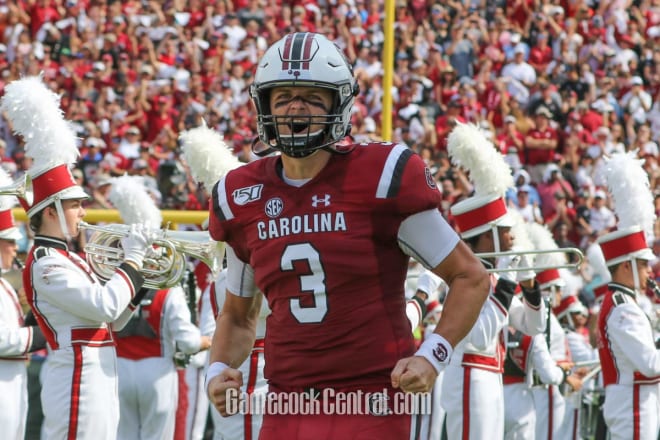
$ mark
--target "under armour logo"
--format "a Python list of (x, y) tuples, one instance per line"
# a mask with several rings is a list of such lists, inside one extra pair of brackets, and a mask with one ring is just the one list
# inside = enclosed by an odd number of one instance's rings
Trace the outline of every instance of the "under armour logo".
[(325, 194), (324, 198), (320, 198), (316, 195), (315, 194), (312, 198), (312, 206), (314, 207), (318, 207), (321, 203), (325, 207), (329, 206), (330, 204), (330, 196), (329, 194)]

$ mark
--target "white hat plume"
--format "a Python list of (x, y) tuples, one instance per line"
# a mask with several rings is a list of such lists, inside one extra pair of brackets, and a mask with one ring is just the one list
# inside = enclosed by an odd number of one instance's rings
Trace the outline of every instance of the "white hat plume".
[(123, 176), (111, 179), (112, 186), (108, 197), (111, 203), (116, 207), (119, 212), (121, 217), (125, 224), (145, 224), (154, 229), (160, 228), (162, 221), (162, 215), (148, 191), (141, 176), (133, 176), (125, 175)]
[(654, 234), (653, 230), (656, 217), (654, 207), (653, 196), (650, 188), (648, 176), (642, 165), (644, 161), (637, 158), (637, 150), (631, 152), (614, 154), (606, 161), (604, 173), (609, 191), (612, 197), (615, 212), (618, 218), (618, 229), (625, 229), (636, 226), (641, 227), (649, 243), (653, 241)]
[(514, 183), (511, 170), (503, 156), (487, 138), (483, 132), (476, 125), (457, 122), (455, 127), (448, 136), (448, 152), (454, 165), (458, 166), (469, 172), (470, 179), (474, 185), (476, 195), (497, 194), (504, 197), (508, 188), (514, 187)]
[(565, 266), (567, 261), (566, 253), (559, 251), (559, 247), (554, 238), (551, 231), (544, 225), (541, 225), (537, 223), (528, 223), (527, 226), (529, 237), (534, 245), (534, 249), (538, 251), (542, 251), (557, 250), (557, 252), (538, 254), (534, 260), (534, 265), (537, 267), (554, 267)]
[(182, 145), (182, 153), (183, 157), (190, 167), (190, 171), (193, 178), (197, 183), (202, 183), (209, 193), (218, 180), (230, 171), (242, 165), (242, 164), (232, 153), (219, 133), (203, 124), (201, 126), (182, 132), (179, 137)]
[(13, 127), (14, 132), (22, 136), (25, 142), (25, 154), (34, 160), (29, 173), (34, 176), (57, 165), (65, 163), (71, 165), (77, 160), (79, 153), (77, 146), (75, 132), (69, 122), (64, 119), (64, 115), (60, 105), (60, 96), (50, 90), (42, 80), (42, 76), (31, 76), (13, 81), (6, 86), (0, 109), (5, 112)]

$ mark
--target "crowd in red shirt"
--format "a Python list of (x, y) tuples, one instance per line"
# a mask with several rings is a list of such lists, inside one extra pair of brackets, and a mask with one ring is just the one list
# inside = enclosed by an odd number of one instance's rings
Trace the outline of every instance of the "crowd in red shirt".
[[(225, 140), (244, 161), (253, 160), (249, 147), (255, 135), (255, 113), (247, 96), (255, 65), (264, 50), (288, 31), (311, 31), (325, 33), (343, 49), (352, 62), (361, 89), (354, 110), (352, 140), (379, 139), (382, 106), (384, 2), (377, 0), (335, 0), (331, 1), (233, 0), (123, 1), (101, 0), (23, 0), (0, 3), (0, 87), (24, 75), (42, 74), (51, 88), (61, 94), (65, 115), (78, 129), (85, 183), (92, 193), (102, 178), (127, 172), (153, 176), (164, 207), (206, 209), (205, 201), (178, 158), (178, 133), (203, 121), (223, 134)], [(458, 170), (443, 165), (447, 135), (457, 121), (479, 124), (510, 162), (514, 173), (527, 175), (520, 183), (542, 188), (548, 166), (557, 165), (570, 190), (567, 207), (577, 209), (578, 193), (591, 196), (605, 185), (600, 176), (604, 155), (635, 148), (646, 163), (653, 191), (658, 189), (658, 148), (660, 128), (660, 0), (628, 3), (615, 0), (597, 2), (554, 0), (526, 0), (447, 2), (396, 0), (393, 138), (420, 153), (424, 150), (438, 180), (451, 179), (454, 189), (446, 196), (456, 201), (470, 193), (469, 185)], [(26, 168), (19, 139), (14, 137), (5, 120), (0, 120), (0, 136), (5, 143), (3, 165), (14, 174)], [(546, 222), (556, 216), (555, 196), (536, 199)], [(576, 218), (570, 226), (575, 240), (581, 241)]]

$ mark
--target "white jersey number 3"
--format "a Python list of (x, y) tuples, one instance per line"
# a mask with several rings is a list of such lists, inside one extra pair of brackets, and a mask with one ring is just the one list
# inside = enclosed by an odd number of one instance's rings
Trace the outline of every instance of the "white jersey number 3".
[(319, 323), (325, 318), (328, 308), (325, 281), (325, 276), (323, 268), (321, 264), (319, 253), (308, 243), (303, 243), (287, 246), (281, 258), (281, 269), (284, 271), (290, 271), (294, 270), (293, 261), (307, 261), (312, 273), (304, 274), (299, 275), (301, 291), (304, 293), (312, 293), (314, 301), (314, 306), (301, 306), (300, 299), (290, 299), (290, 311), (299, 323)]

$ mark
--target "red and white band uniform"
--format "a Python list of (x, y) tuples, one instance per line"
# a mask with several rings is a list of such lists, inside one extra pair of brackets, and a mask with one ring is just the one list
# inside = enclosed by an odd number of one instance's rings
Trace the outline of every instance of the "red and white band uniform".
[[(482, 308), (476, 323), (468, 335), (456, 347), (444, 374), (441, 403), (446, 412), (447, 436), (451, 439), (483, 439), (502, 438), (504, 431), (504, 408), (502, 374), (504, 365), (506, 336), (504, 332), (510, 325), (528, 334), (536, 334), (542, 332), (545, 326), (545, 308), (542, 303), (536, 308), (514, 296), (510, 298), (510, 305), (503, 304), (496, 296), (497, 291), (503, 287), (494, 274), (491, 278), (491, 293)], [(484, 261), (484, 265), (491, 267), (490, 263)]]
[(612, 440), (657, 440), (660, 430), (660, 351), (655, 345), (651, 324), (637, 302), (635, 291), (618, 283), (611, 283), (601, 306), (598, 322), (599, 341), (598, 346), (605, 389), (604, 417)]
[[(186, 427), (185, 434), (187, 440), (200, 440), (204, 438), (209, 412), (209, 401), (205, 389), (205, 371), (208, 363), (209, 351), (205, 350), (192, 355), (189, 359), (189, 365), (185, 368), (184, 377), (188, 391), (187, 396), (188, 408), (186, 418)], [(207, 265), (198, 260), (195, 265), (194, 274), (196, 285), (197, 313), (197, 319), (195, 323), (199, 328), (201, 335), (212, 338), (215, 327), (215, 323), (209, 301), (209, 289), (214, 280), (210, 270)]]
[[(580, 434), (581, 424), (579, 412), (583, 402), (586, 404), (596, 403), (581, 398), (596, 389), (602, 376), (599, 374), (592, 379), (583, 383), (580, 393), (572, 393), (569, 395), (565, 395), (566, 408), (565, 423), (566, 428), (564, 432), (568, 439), (578, 439)], [(572, 362), (576, 364), (598, 363), (599, 359), (597, 349), (591, 346), (584, 334), (574, 331), (572, 324), (562, 322)], [(575, 310), (586, 315), (588, 313), (586, 307), (583, 306), (575, 295), (571, 295), (562, 299), (559, 307), (555, 312), (561, 321), (564, 315), (566, 320), (571, 320), (571, 310)], [(563, 304), (568, 304), (570, 309), (563, 310)]]
[[(411, 255), (428, 267), (436, 267), (459, 243), (459, 237), (439, 214), (441, 195), (423, 161), (404, 145), (382, 144), (357, 144), (349, 155), (334, 154), (314, 180), (315, 186), (283, 180), (277, 157), (266, 157), (229, 172), (214, 188), (209, 229), (212, 239), (227, 242), (228, 268), (227, 281), (228, 291), (237, 296), (251, 296), (263, 292), (272, 311), (268, 318), (268, 336), (265, 341), (265, 375), (269, 382), (269, 391), (299, 391), (328, 388), (344, 391), (360, 390), (367, 392), (388, 390), (391, 402), (400, 390), (392, 388), (391, 371), (400, 359), (413, 355), (414, 347), (410, 324), (405, 313), (404, 283)], [(331, 430), (337, 438), (358, 431), (365, 435), (386, 430), (392, 438), (409, 437), (410, 415), (317, 416), (292, 418), (265, 414), (261, 434), (264, 439), (277, 438), (281, 429), (287, 429), (278, 419), (300, 429), (298, 436), (313, 436), (320, 430)], [(430, 227), (442, 232), (429, 235), (425, 231)]]
[[(126, 440), (151, 440), (170, 439), (174, 436), (175, 419), (178, 397), (178, 378), (174, 361), (174, 354), (177, 349), (186, 354), (197, 353), (201, 347), (201, 337), (199, 329), (191, 322), (191, 317), (182, 287), (178, 285), (171, 288), (147, 293), (135, 313), (133, 319), (149, 327), (144, 331), (132, 331), (126, 336), (122, 333), (116, 334), (118, 375), (119, 379), (120, 423), (117, 439)], [(130, 329), (131, 321), (125, 330)]]
[[(431, 391), (431, 411), (426, 414), (416, 415), (412, 421), (411, 439), (438, 440), (442, 438), (443, 427), (446, 413), (441, 404), (441, 394), (444, 375), (444, 369), (438, 375)], [(428, 306), (426, 320), (429, 320), (429, 314), (434, 315), (424, 328), (424, 340), (434, 332), (441, 313), (442, 305), (437, 304), (435, 310), (431, 311), (431, 304), (438, 302), (439, 296), (439, 288), (446, 290), (447, 286), (445, 282), (431, 271), (424, 269), (419, 275), (417, 282), (417, 290), (426, 293)], [(421, 311), (414, 301), (409, 300), (407, 304), (406, 311), (408, 317), (414, 327), (422, 321)], [(420, 314), (418, 318), (415, 314), (415, 310)]]
[[(568, 438), (568, 431), (572, 427), (566, 425), (566, 403), (559, 387), (558, 384), (552, 383), (534, 386), (532, 392), (535, 401), (536, 417), (536, 439), (559, 439), (563, 440)], [(549, 314), (549, 325), (547, 331), (549, 331), (549, 349), (550, 355), (555, 365), (561, 362), (572, 362), (564, 331), (553, 312)], [(544, 333), (544, 340), (548, 341), (548, 336)]]
[(42, 384), (41, 400), (44, 415), (43, 439), (116, 440), (119, 417), (119, 408), (115, 342), (111, 331), (122, 329), (132, 314), (130, 302), (142, 285), (143, 279), (140, 273), (127, 263), (122, 263), (108, 281), (102, 284), (86, 262), (75, 253), (69, 251), (66, 242), (60, 239), (37, 235), (27, 258), (23, 276), (23, 283), (29, 304), (48, 343), (49, 353), (41, 374)]
[[(255, 344), (248, 358), (242, 363), (238, 369), (243, 375), (243, 383), (239, 392), (252, 395), (257, 394), (265, 395), (268, 391), (268, 385), (263, 373), (265, 364), (264, 357), (264, 339), (266, 335), (266, 319), (270, 312), (265, 299), (262, 303), (257, 323)], [(262, 411), (257, 411), (253, 414), (237, 414), (223, 418), (213, 406), (210, 413), (214, 424), (213, 440), (254, 440), (258, 439), (263, 417)], [(211, 283), (209, 289), (209, 299), (214, 323), (223, 306), (226, 293), (226, 268), (219, 275), (215, 283)]]
[(0, 426), (2, 426), (2, 437), (11, 440), (23, 440), (28, 407), (27, 392), (27, 372), (26, 365), (28, 357), (27, 353), (31, 350), (35, 328), (40, 333), (39, 328), (24, 325), (24, 316), (17, 293), (7, 280), (0, 278)]
[[(412, 420), (412, 426), (411, 439), (438, 440), (442, 439), (443, 428), (446, 416), (446, 412), (442, 406), (441, 400), (442, 394), (442, 388), (444, 380), (444, 369), (438, 375), (431, 391), (431, 410), (428, 414), (424, 414), (413, 416), (418, 420)], [(435, 329), (436, 325), (428, 325), (425, 330), (425, 337), (433, 333)], [(415, 435), (415, 431), (419, 432), (418, 436)]]
[(529, 336), (510, 327), (508, 342), (512, 345), (507, 351), (507, 356), (504, 367), (505, 432), (504, 439), (509, 440), (524, 440), (536, 438), (537, 411), (533, 394), (533, 388), (545, 385), (559, 385), (563, 382), (564, 374), (562, 370), (551, 357), (543, 334)]

